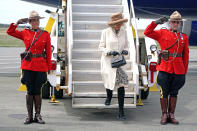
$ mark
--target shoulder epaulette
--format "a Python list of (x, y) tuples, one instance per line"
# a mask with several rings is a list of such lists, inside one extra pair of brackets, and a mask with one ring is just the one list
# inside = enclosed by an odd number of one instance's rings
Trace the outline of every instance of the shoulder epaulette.
[(162, 27), (161, 29), (165, 29), (168, 30), (166, 27)]
[(182, 32), (180, 33), (188, 37), (189, 36), (185, 33)]
[(48, 33), (48, 31), (47, 31), (42, 28), (41, 27), (42, 32), (44, 32)]
[(30, 30), (30, 27), (29, 26), (24, 29)]
[(188, 35), (186, 33), (180, 32), (181, 34)]
[(44, 30), (42, 31), (48, 33), (48, 31)]

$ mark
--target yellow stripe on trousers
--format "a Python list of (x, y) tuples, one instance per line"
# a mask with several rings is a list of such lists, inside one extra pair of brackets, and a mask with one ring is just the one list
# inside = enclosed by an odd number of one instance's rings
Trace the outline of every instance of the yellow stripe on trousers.
[[(163, 98), (163, 92), (162, 87), (158, 84), (157, 79), (156, 77), (156, 84), (160, 89), (160, 98)], [(158, 70), (157, 75), (158, 77), (159, 72)]]
[(160, 98), (163, 98), (163, 91), (160, 85)]

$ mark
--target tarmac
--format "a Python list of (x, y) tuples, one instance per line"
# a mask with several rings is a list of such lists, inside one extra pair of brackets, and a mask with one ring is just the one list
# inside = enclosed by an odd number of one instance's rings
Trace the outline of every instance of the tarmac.
[[(20, 76), (20, 53), (22, 53), (25, 49), (22, 47), (18, 48), (20, 47), (0, 47), (0, 76), (11, 76), (13, 77)], [(190, 57), (189, 60), (190, 62), (194, 62), (197, 61), (197, 49), (190, 49), (190, 55), (189, 53)]]
[[(1, 88), (0, 95), (1, 96), (0, 103), (0, 131), (66, 131), (129, 131), (183, 131), (195, 131), (197, 128), (197, 93), (196, 89), (197, 73), (197, 61), (195, 61), (196, 57), (189, 63), (189, 71), (186, 78), (187, 78), (185, 85), (179, 92), (177, 108), (175, 114), (177, 119), (181, 123), (178, 125), (166, 124), (168, 125), (160, 125), (160, 120), (161, 114), (159, 101), (160, 93), (158, 92), (150, 92), (147, 100), (143, 100), (144, 106), (139, 106), (133, 109), (125, 109), (125, 113), (127, 118), (125, 121), (121, 121), (116, 118), (118, 111), (117, 109), (72, 109), (72, 99), (66, 96), (65, 95), (63, 99), (59, 99), (60, 102), (56, 104), (49, 103), (49, 99), (43, 99), (41, 115), (42, 113), (43, 119), (47, 123), (43, 125), (35, 123), (28, 125), (24, 125), (23, 122), (25, 119), (26, 114), (25, 99), (25, 92), (20, 92), (16, 90), (20, 85), (20, 78), (16, 76), (8, 76), (0, 74), (0, 90)], [(193, 52), (197, 57), (197, 53), (195, 49)], [(11, 52), (18, 55), (15, 51)], [(0, 50), (1, 53), (1, 47)]]

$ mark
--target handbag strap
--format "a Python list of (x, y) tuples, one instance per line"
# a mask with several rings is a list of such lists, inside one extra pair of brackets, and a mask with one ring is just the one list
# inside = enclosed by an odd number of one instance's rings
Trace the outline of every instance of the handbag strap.
[(33, 45), (39, 38), (41, 36), (43, 32), (43, 30), (41, 30), (37, 38), (35, 38), (35, 39), (32, 43), (28, 48), (26, 51), (29, 51), (30, 49)]
[(175, 45), (177, 44), (177, 41), (178, 43), (181, 35), (180, 33), (179, 37), (175, 43), (169, 47), (164, 50), (169, 50), (171, 48)]

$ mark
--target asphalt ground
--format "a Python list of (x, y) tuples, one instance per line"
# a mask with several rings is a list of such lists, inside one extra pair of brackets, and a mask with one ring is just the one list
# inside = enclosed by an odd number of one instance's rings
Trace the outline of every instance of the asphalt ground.
[[(0, 76), (14, 76), (12, 77), (20, 76), (20, 52), (21, 54), (24, 50), (24, 48), (23, 47), (17, 48), (19, 47), (0, 47)], [(197, 49), (190, 49), (190, 62), (192, 62), (197, 61)]]
[[(0, 97), (0, 131), (62, 131), (60, 130), (68, 131), (127, 131), (167, 131), (193, 131), (197, 130), (197, 93), (196, 89), (197, 73), (197, 50), (190, 50), (191, 55), (190, 56), (189, 71), (186, 78), (187, 78), (185, 85), (179, 92), (177, 108), (175, 113), (176, 117), (180, 122), (180, 125), (174, 125), (170, 124), (164, 125), (160, 125), (160, 118), (161, 114), (159, 100), (159, 92), (150, 92), (148, 99), (143, 101), (144, 105), (133, 109), (126, 109), (125, 112), (127, 118), (125, 121), (121, 121), (117, 120), (117, 109), (74, 109), (71, 107), (72, 99), (69, 97), (64, 97), (63, 99), (59, 99), (60, 103), (56, 104), (49, 103), (49, 99), (44, 99), (41, 113), (46, 124), (42, 125), (35, 123), (28, 125), (24, 125), (23, 122), (25, 119), (26, 114), (25, 99), (25, 92), (20, 92), (16, 90), (20, 85), (20, 78), (15, 76), (10, 75), (0, 74)], [(14, 54), (17, 58), (21, 49), (16, 49), (10, 48), (9, 53)], [(9, 52), (7, 50), (0, 48), (1, 57), (3, 53)], [(12, 72), (16, 70), (8, 70)]]
[(26, 115), (25, 100), (25, 92), (16, 91), (20, 84), (20, 77), (0, 77), (0, 90), (0, 131), (65, 131), (195, 131), (197, 128), (197, 93), (196, 89), (197, 73), (197, 62), (190, 62), (189, 71), (186, 78), (187, 78), (186, 83), (179, 93), (177, 108), (175, 113), (176, 117), (180, 122), (180, 125), (174, 125), (170, 124), (164, 125), (160, 125), (160, 118), (161, 114), (159, 100), (159, 92), (150, 92), (148, 99), (143, 101), (144, 105), (133, 109), (126, 109), (125, 112), (127, 118), (125, 121), (121, 121), (117, 120), (117, 109), (73, 109), (71, 106), (72, 100), (68, 97), (64, 97), (63, 99), (59, 99), (60, 103), (56, 104), (49, 103), (49, 99), (44, 99), (41, 113), (45, 122), (47, 123), (43, 125), (35, 123), (28, 125), (23, 124)]

